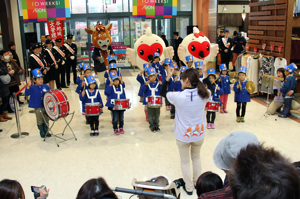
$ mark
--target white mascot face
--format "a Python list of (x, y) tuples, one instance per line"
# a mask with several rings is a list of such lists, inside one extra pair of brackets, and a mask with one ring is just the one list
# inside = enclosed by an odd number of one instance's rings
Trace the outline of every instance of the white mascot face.
[(198, 28), (194, 27), (193, 29), (193, 33), (190, 34), (184, 38), (178, 50), (178, 54), (180, 59), (185, 62), (185, 57), (190, 55), (194, 57), (193, 58), (194, 62), (199, 61), (203, 61), (204, 65), (205, 64), (214, 57), (211, 57), (212, 53), (211, 44), (209, 40)]
[(154, 34), (153, 35), (151, 29), (149, 26), (146, 30), (146, 34), (142, 36), (136, 41), (134, 45), (134, 49), (130, 49), (128, 48), (126, 52), (126, 55), (129, 61), (134, 65), (141, 66), (145, 63), (149, 63), (150, 62), (148, 61), (153, 59), (153, 54), (156, 52), (160, 54), (160, 60), (164, 60), (165, 58), (169, 58), (173, 57), (174, 54), (173, 47), (166, 47), (164, 41), (158, 36)]

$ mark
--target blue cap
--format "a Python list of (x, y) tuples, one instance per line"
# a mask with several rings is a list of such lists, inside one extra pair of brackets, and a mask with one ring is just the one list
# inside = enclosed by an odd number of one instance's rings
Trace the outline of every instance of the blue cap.
[(188, 68), (186, 66), (183, 66), (180, 68), (180, 72), (183, 72), (187, 70)]
[(231, 32), (227, 29), (226, 28), (224, 32), (229, 32), (227, 33)]
[(78, 65), (79, 69), (83, 69), (82, 68), (85, 64), (86, 63), (82, 62)]
[(84, 71), (89, 70), (91, 70), (91, 67), (87, 64), (85, 64), (82, 68)]
[(193, 56), (189, 55), (190, 56), (186, 56), (186, 61), (189, 62), (193, 62)]
[(147, 68), (147, 72), (148, 76), (153, 75), (157, 74), (156, 73), (156, 72), (155, 68), (151, 67), (149, 68)]
[(117, 57), (112, 55), (110, 55), (107, 57), (108, 61), (117, 60)]
[(195, 67), (195, 68), (200, 69), (202, 69), (203, 63), (203, 61), (198, 61), (194, 63)]
[(154, 58), (159, 57), (160, 57), (160, 54), (157, 52), (156, 51), (153, 55)]
[(166, 58), (164, 61), (165, 64), (171, 64), (172, 62), (173, 61), (169, 58)]
[(114, 71), (110, 72), (109, 76), (110, 74), (110, 79), (113, 81), (118, 78), (119, 78), (119, 77), (116, 71)]
[(109, 66), (109, 70), (113, 69), (117, 69), (117, 67), (116, 63), (110, 63)]
[(37, 68), (37, 69), (32, 70), (33, 79), (34, 78), (43, 77), (43, 75), (40, 69)]
[(242, 73), (247, 74), (247, 67), (243, 66), (242, 66), (238, 68), (240, 69), (239, 70), (238, 73)]
[(176, 63), (171, 63), (170, 66), (171, 67), (175, 69), (179, 68), (178, 67)]
[(226, 64), (221, 64), (219, 67), (221, 71), (226, 70), (227, 70), (227, 68)]
[(216, 73), (214, 68), (211, 68), (207, 70), (207, 75), (210, 76), (208, 75), (212, 75), (216, 76), (216, 74), (214, 73)]
[(88, 85), (95, 83), (96, 83), (95, 77), (93, 76), (88, 76), (90, 77), (86, 77), (86, 82), (87, 80)]
[(148, 63), (144, 63), (143, 66), (144, 69), (150, 68), (151, 66), (152, 65)]
[(296, 69), (297, 71), (297, 66), (293, 63), (289, 64), (291, 65), (285, 65), (284, 68), (291, 73), (293, 73)]

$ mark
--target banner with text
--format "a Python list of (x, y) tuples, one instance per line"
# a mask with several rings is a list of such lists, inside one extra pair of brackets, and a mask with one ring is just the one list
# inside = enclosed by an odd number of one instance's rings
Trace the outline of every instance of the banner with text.
[(55, 43), (55, 39), (62, 39), (62, 41), (61, 45), (65, 44), (64, 43), (63, 25), (63, 21), (47, 21), (47, 24), (50, 37), (53, 43), (54, 41)]
[(133, 18), (172, 18), (172, 16), (176, 16), (177, 14), (177, 0), (133, 0), (133, 4), (132, 13)]
[(70, 4), (69, 0), (22, 0), (22, 6), (23, 18), (24, 22), (30, 22), (58, 20), (65, 20), (70, 17)]

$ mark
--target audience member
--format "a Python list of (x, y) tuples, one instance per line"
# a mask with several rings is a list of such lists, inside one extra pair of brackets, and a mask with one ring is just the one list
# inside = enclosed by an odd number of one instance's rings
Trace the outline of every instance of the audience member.
[(229, 175), (229, 182), (234, 199), (280, 199), (298, 199), (300, 195), (299, 193), (300, 182), (298, 173), (294, 166), (278, 152), (273, 149), (275, 148), (267, 148), (262, 145), (248, 145), (247, 147), (241, 150), (231, 168)]
[(96, 198), (117, 199), (117, 197), (114, 192), (110, 189), (106, 182), (103, 178), (99, 178), (97, 179), (93, 178), (84, 183), (80, 189), (76, 198), (77, 199), (94, 199)]
[(197, 196), (199, 197), (201, 194), (217, 190), (222, 188), (223, 187), (223, 183), (222, 180), (219, 175), (216, 174), (211, 172), (205, 172), (199, 177), (196, 183), (196, 188)]

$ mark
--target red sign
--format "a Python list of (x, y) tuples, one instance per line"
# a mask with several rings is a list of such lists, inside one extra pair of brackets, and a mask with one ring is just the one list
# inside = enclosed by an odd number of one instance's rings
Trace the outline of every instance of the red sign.
[(273, 52), (274, 48), (274, 45), (271, 45), (270, 47), (270, 51), (271, 49)]
[(254, 52), (257, 52), (258, 49), (256, 48), (254, 48)]
[(278, 46), (278, 51), (281, 52), (282, 50), (282, 46)]
[(63, 21), (59, 20), (55, 21), (47, 21), (47, 24), (50, 37), (53, 42), (55, 42), (55, 39), (62, 39), (62, 41), (61, 45), (65, 44), (64, 43), (64, 39), (63, 26)]
[(246, 45), (246, 49), (249, 50), (249, 45)]
[(266, 44), (263, 44), (262, 47), (263, 51), (266, 47)]

